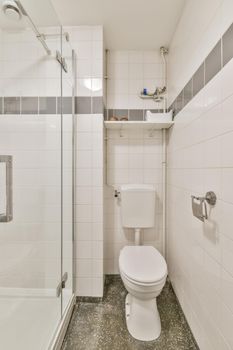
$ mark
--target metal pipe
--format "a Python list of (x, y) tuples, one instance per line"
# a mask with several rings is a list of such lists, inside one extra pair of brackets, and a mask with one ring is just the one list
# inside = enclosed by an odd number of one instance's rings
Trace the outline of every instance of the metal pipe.
[(48, 55), (51, 55), (51, 51), (47, 45), (44, 38), (44, 35), (40, 33), (34, 23), (31, 18), (26, 11), (19, 0), (15, 0), (15, 2), (17, 5), (21, 13), (25, 16), (26, 16), (30, 25), (30, 26), (35, 34), (37, 38), (41, 43), (45, 50)]
[(166, 129), (162, 129), (162, 147), (163, 145), (162, 158), (162, 204), (163, 208), (162, 215), (162, 249), (164, 257), (166, 258), (167, 254), (166, 249), (167, 238), (166, 235), (166, 206), (167, 208), (166, 201), (166, 188), (167, 168), (167, 159), (166, 154), (167, 150), (166, 143)]
[(72, 52), (72, 257), (73, 281), (72, 288), (73, 286), (73, 291), (74, 295), (76, 291), (75, 289), (76, 261), (76, 256), (75, 237), (77, 228), (76, 223), (76, 212), (75, 208), (76, 198), (76, 160), (77, 138), (77, 117), (75, 113), (75, 97), (77, 93), (76, 77), (76, 73), (77, 57), (76, 53), (73, 49)]
[[(167, 89), (167, 66), (165, 56), (163, 50), (162, 52), (162, 56), (164, 63), (164, 85)], [(165, 96), (164, 98), (164, 112), (166, 111), (167, 107), (167, 102), (166, 104), (167, 100)]]
[[(161, 47), (160, 49), (160, 53), (163, 59), (164, 67), (164, 85), (166, 88), (166, 95), (167, 93), (167, 64), (165, 56), (166, 55), (168, 54), (168, 49), (164, 47)], [(166, 112), (167, 108), (167, 99), (165, 95), (164, 100), (164, 112)]]

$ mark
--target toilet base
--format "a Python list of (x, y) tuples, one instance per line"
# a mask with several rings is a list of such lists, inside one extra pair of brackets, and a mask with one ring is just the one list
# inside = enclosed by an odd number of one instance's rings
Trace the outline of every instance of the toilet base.
[(143, 300), (136, 298), (130, 294), (127, 294), (125, 302), (126, 321), (127, 327), (129, 332), (135, 339), (143, 341), (150, 341), (154, 340), (158, 338), (161, 332), (161, 324), (160, 317), (158, 312), (156, 298), (149, 300)]

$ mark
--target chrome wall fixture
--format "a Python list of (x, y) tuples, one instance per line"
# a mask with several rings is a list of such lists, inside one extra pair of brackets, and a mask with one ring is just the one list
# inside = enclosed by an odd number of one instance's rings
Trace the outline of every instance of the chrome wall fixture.
[(64, 57), (63, 57), (59, 51), (56, 51), (56, 58), (57, 60), (60, 64), (63, 70), (64, 70), (67, 74), (68, 70), (67, 64)]
[(15, 2), (17, 5), (22, 15), (26, 16), (28, 19), (29, 23), (37, 38), (41, 43), (45, 50), (48, 55), (51, 55), (51, 51), (47, 45), (43, 36), (38, 30), (31, 18), (26, 11), (19, 0), (15, 0)]
[(69, 42), (69, 33), (67, 32), (65, 32), (61, 34), (60, 33), (58, 34), (54, 33), (56, 34), (40, 34), (41, 37), (45, 40), (50, 39), (48, 38), (53, 38), (60, 37), (60, 35), (64, 36), (67, 42)]
[[(46, 42), (46, 39), (60, 37), (60, 34), (64, 36), (67, 42), (69, 42), (69, 33), (67, 32), (61, 34), (61, 33), (55, 34), (57, 33), (49, 34), (40, 33), (36, 26), (27, 12), (19, 0), (15, 0), (16, 5), (17, 5), (20, 12), (23, 16), (26, 16), (29, 22), (30, 26), (35, 34), (37, 39), (40, 41), (46, 52), (49, 56), (52, 53), (48, 46)], [(67, 65), (65, 59), (64, 59), (59, 51), (56, 51), (56, 57), (57, 61), (61, 64), (63, 70), (66, 72), (68, 71)]]
[(216, 203), (217, 199), (216, 194), (212, 191), (208, 191), (204, 197), (198, 197), (193, 195), (191, 196), (192, 202), (192, 211), (194, 216), (203, 222), (208, 219), (208, 216), (206, 203), (207, 203), (211, 206), (214, 206)]

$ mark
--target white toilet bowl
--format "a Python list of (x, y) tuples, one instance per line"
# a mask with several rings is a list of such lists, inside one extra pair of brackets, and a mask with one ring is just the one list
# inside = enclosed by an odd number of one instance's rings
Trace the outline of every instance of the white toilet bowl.
[(126, 315), (126, 321), (128, 330), (131, 335), (138, 340), (147, 341), (155, 340), (159, 337), (161, 330), (161, 326), (160, 317), (157, 308), (156, 298), (160, 293), (165, 285), (167, 274), (167, 266), (165, 260), (158, 250), (151, 246), (126, 246), (121, 251), (119, 259), (119, 267), (122, 280), (129, 294), (127, 295), (125, 307)]

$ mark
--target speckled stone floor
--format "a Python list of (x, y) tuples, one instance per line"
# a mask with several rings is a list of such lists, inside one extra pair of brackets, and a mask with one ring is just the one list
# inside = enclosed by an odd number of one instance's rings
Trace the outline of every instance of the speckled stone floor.
[(198, 348), (195, 342), (178, 303), (171, 285), (167, 283), (158, 299), (158, 307), (161, 317), (162, 331), (160, 336), (156, 341), (148, 342), (144, 342), (138, 341), (131, 337), (127, 330), (126, 326), (124, 309), (125, 297), (127, 293), (121, 281), (120, 277), (115, 277), (107, 279), (106, 292), (103, 302), (95, 303), (81, 302), (75, 308), (63, 345), (62, 350), (197, 350)]

